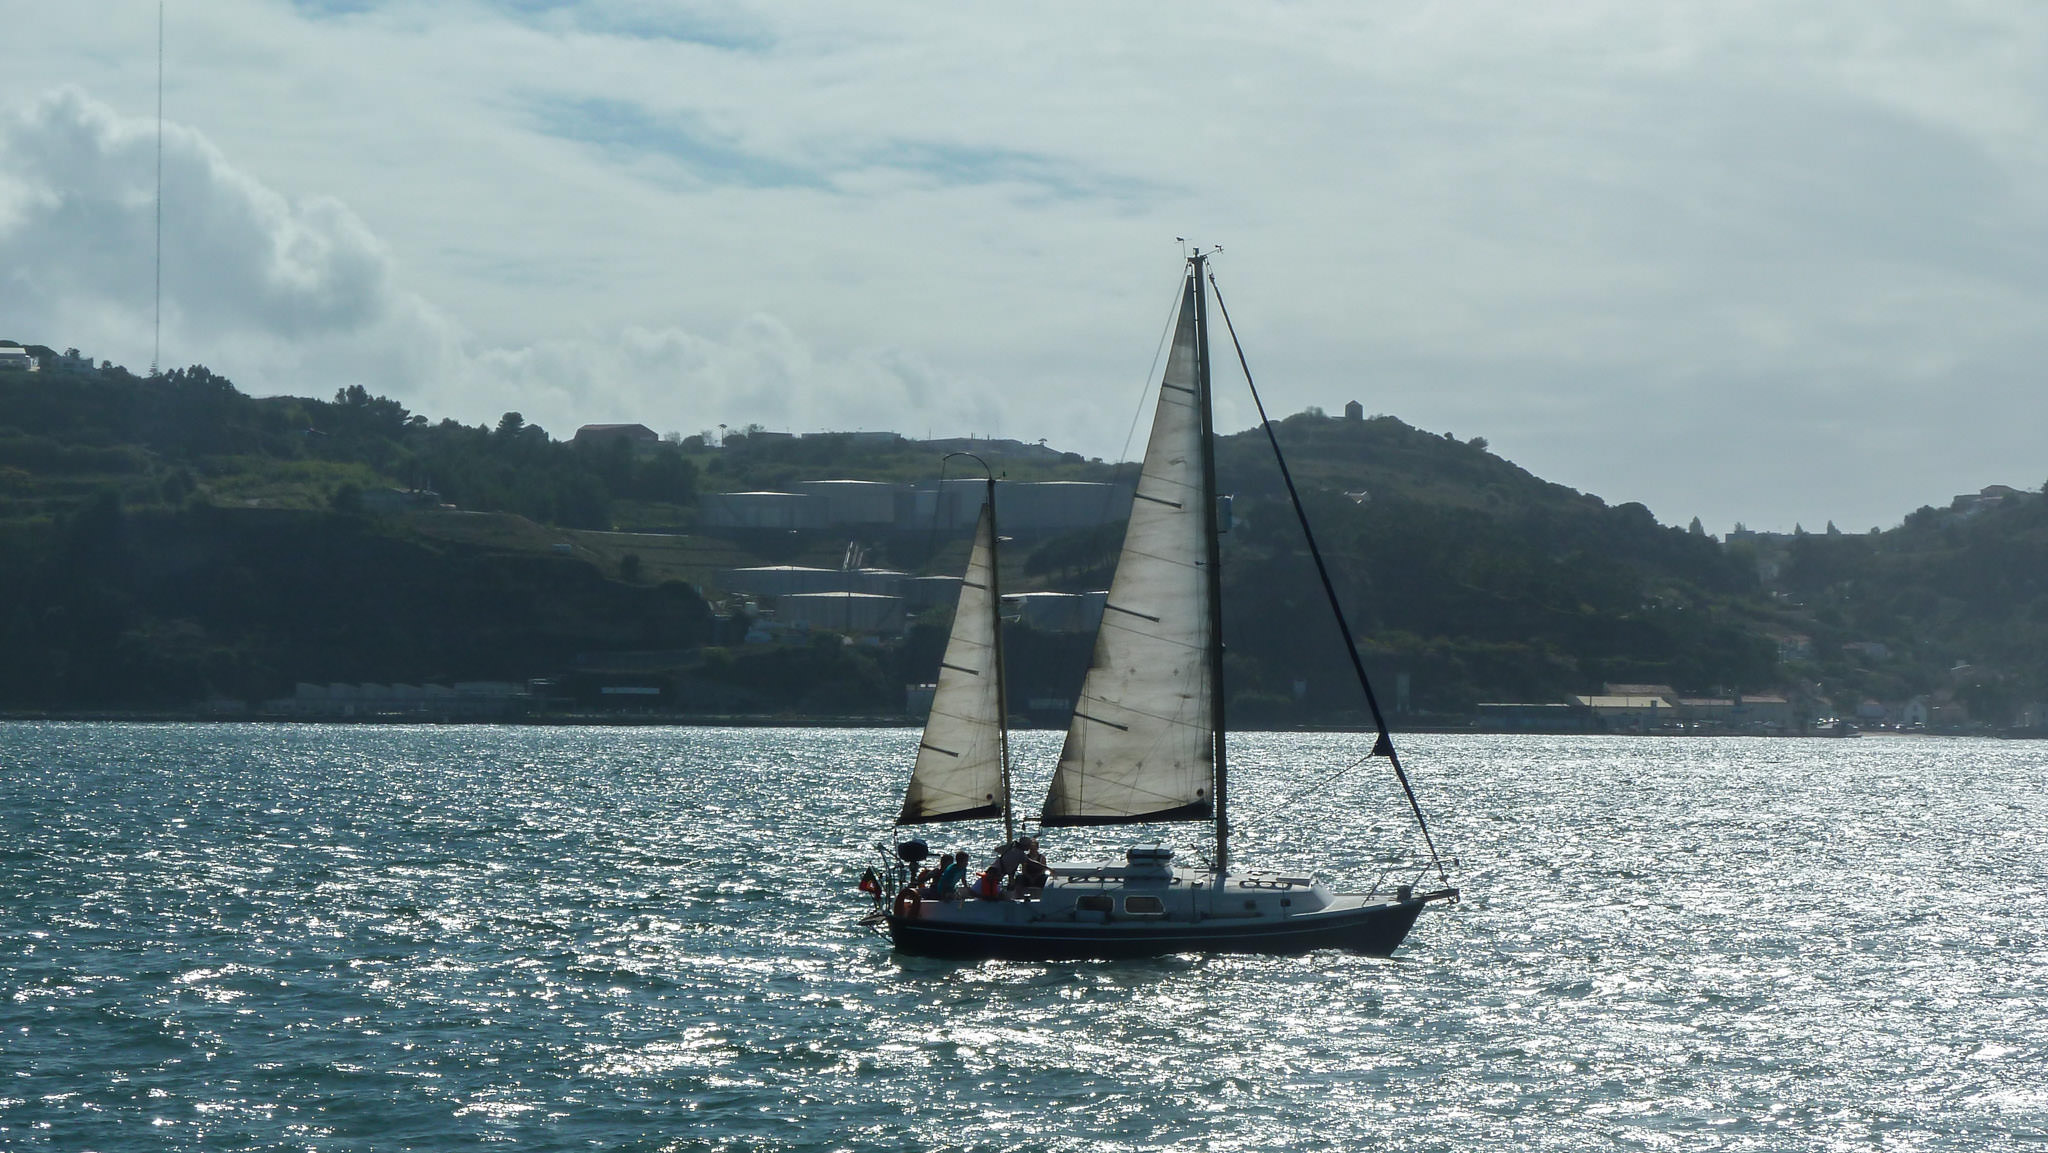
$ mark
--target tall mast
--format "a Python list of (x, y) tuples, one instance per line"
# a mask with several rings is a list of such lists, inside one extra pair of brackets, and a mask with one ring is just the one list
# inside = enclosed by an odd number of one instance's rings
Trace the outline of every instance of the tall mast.
[(1216, 844), (1215, 865), (1219, 878), (1228, 867), (1227, 765), (1225, 735), (1225, 687), (1223, 677), (1223, 614), (1213, 416), (1211, 400), (1211, 374), (1204, 279), (1206, 256), (1198, 251), (1190, 259), (1190, 273), (1194, 279), (1197, 337), (1197, 380), (1201, 452), (1202, 501), (1209, 626), (1209, 669), (1213, 754), (1213, 802)]
[(1004, 668), (1002, 614), (999, 549), (1000, 533), (997, 521), (994, 478), (991, 470), (986, 480), (987, 492), (986, 499), (990, 520), (989, 563), (990, 594), (994, 610), (991, 615), (993, 659), (997, 706), (997, 737), (1001, 769), (1001, 799), (1006, 847), (1015, 841), (1007, 725), (1007, 691)]

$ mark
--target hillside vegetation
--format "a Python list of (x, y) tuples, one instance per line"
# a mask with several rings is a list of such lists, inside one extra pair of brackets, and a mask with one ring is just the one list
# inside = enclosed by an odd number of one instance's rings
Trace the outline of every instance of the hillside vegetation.
[[(1420, 432), (1391, 417), (1344, 421), (1302, 413), (1280, 422), (1274, 433), (1289, 459), (1351, 625), (1383, 679), (1407, 672), (1419, 712), (1464, 713), (1478, 700), (1555, 700), (1611, 682), (1665, 683), (1697, 691), (1761, 691), (1776, 684), (1775, 652), (1758, 627), (1761, 592), (1754, 569), (1730, 558), (1713, 539), (1661, 525), (1638, 503), (1609, 507), (1598, 499), (1538, 479), (1482, 447)], [(1233, 597), (1235, 657), (1269, 693), (1293, 695), (1295, 681), (1307, 679), (1307, 712), (1327, 713), (1355, 694), (1345, 652), (1315, 629), (1330, 618), (1325, 597), (1301, 554), (1298, 532), (1263, 430), (1227, 437), (1218, 455), (1224, 488), (1237, 493), (1228, 580), (1257, 596)]]
[[(945, 611), (926, 613), (900, 641), (851, 649), (831, 639), (793, 649), (742, 645), (747, 610), (720, 611), (719, 573), (756, 562), (838, 564), (850, 531), (709, 533), (696, 524), (699, 492), (785, 488), (805, 479), (934, 480), (945, 445), (874, 436), (729, 436), (726, 444), (571, 445), (509, 412), (492, 427), (431, 420), (357, 386), (328, 399), (249, 397), (197, 365), (144, 380), (122, 371), (0, 374), (0, 642), (14, 658), (0, 678), (0, 708), (168, 707), (214, 696), (257, 701), (299, 682), (557, 678), (591, 653), (674, 650), (678, 699), (710, 711), (900, 712), (903, 683), (931, 679), (944, 640)], [(2029, 495), (1972, 518), (1926, 508), (1887, 534), (1796, 537), (1774, 569), (1751, 543), (1734, 547), (1534, 477), (1473, 443), (1427, 434), (1391, 417), (1332, 419), (1311, 411), (1277, 423), (1350, 622), (1390, 703), (1451, 722), (1485, 699), (1553, 700), (1612, 681), (1667, 683), (1689, 693), (1808, 691), (1846, 711), (1863, 694), (1891, 699), (1955, 687), (1986, 717), (2044, 696), (2046, 503)], [(1249, 722), (1316, 724), (1359, 719), (1351, 674), (1260, 429), (1218, 443), (1222, 488), (1235, 496), (1225, 550), (1233, 710)], [(1006, 586), (1082, 591), (1104, 587), (1122, 531), (1108, 527), (1013, 542)], [(1010, 650), (1019, 701), (1072, 694), (1088, 639), (1017, 629)], [(1014, 441), (973, 444), (1007, 480), (1113, 480), (1131, 469)], [(956, 572), (966, 551), (958, 534), (872, 530), (854, 543), (868, 562), (919, 571)], [(1788, 634), (1811, 642), (1782, 662)]]
[(1810, 652), (1791, 662), (1792, 675), (1814, 682), (1837, 699), (1860, 697), (1891, 699), (1942, 690), (1952, 692), (1974, 718), (2002, 725), (2031, 712), (2037, 718), (2048, 695), (2048, 500), (2040, 493), (2017, 493), (1986, 505), (1960, 509), (1921, 508), (1892, 531), (1868, 534), (1800, 533), (1783, 546), (1779, 588), (1797, 610), (1797, 621), (1811, 636)]

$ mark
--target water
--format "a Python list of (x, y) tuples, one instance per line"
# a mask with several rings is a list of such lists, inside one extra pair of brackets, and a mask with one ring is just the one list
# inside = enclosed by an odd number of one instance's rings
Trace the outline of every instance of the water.
[[(2003, 1149), (2048, 1144), (2048, 745), (1989, 741), (1411, 737), (1405, 754), (1468, 899), (1427, 912), (1397, 957), (1173, 958), (1141, 963), (955, 964), (902, 958), (858, 928), (852, 883), (889, 816), (916, 737), (909, 731), (171, 726), (0, 724), (0, 1150), (626, 1148), (631, 1149)], [(1234, 745), (1245, 857), (1367, 883), (1418, 846), (1383, 771), (1353, 736), (1249, 736)], [(1041, 783), (1057, 737), (1023, 735), (1024, 796)], [(989, 830), (936, 829), (935, 844), (985, 847)]]

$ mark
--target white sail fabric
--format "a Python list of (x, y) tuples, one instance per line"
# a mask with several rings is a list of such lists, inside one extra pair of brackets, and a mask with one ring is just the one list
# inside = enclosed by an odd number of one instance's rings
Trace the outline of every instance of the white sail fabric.
[(1095, 646), (1042, 816), (1044, 826), (1203, 818), (1210, 814), (1213, 746), (1209, 667), (1210, 621), (1208, 584), (1203, 566), (1214, 513), (1204, 502), (1194, 283), (1188, 282), (1123, 545)]
[(983, 505), (948, 644), (944, 654), (932, 705), (898, 821), (899, 825), (997, 816), (1002, 812), (1004, 780), (1002, 728), (1004, 705), (995, 644), (998, 604), (994, 567), (994, 523), (992, 507)]

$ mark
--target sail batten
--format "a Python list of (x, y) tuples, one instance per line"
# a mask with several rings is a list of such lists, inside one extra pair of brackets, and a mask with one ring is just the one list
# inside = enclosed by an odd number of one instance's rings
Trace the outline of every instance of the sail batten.
[(998, 668), (994, 514), (992, 503), (982, 509), (948, 644), (942, 659), (931, 708), (897, 823), (905, 825), (1000, 816), (1004, 808), (1005, 774), (1002, 725), (1004, 721), (1001, 677), (988, 674)]
[(900, 825), (916, 825), (998, 817), (1002, 815), (1002, 808), (998, 803), (990, 802), (974, 808), (900, 818), (896, 823)]
[(1084, 679), (1041, 820), (1047, 826), (1207, 818), (1210, 814), (1214, 742), (1209, 653), (1213, 641), (1204, 511), (1195, 283), (1188, 281), (1121, 550), (1089, 668)]

